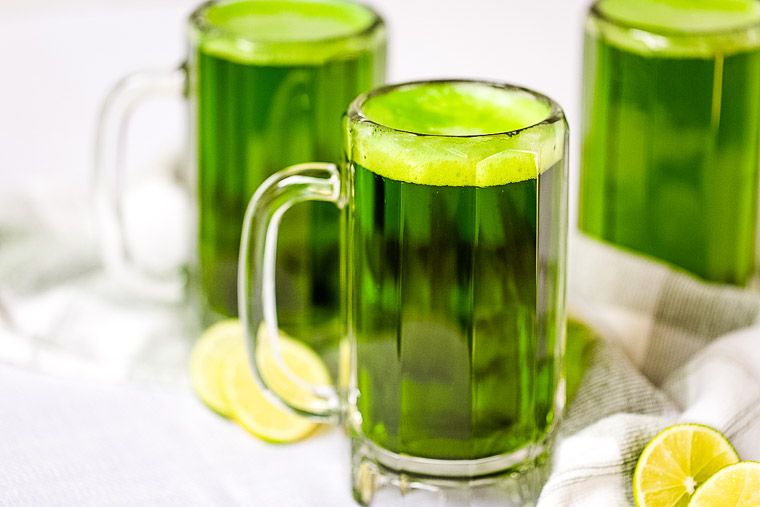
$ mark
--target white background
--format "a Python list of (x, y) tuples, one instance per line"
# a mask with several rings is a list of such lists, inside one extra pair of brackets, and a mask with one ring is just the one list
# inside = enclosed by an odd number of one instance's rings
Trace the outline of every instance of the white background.
[[(170, 67), (182, 61), (185, 53), (185, 20), (197, 2), (193, 0), (0, 0), (0, 198), (33, 190), (44, 194), (59, 193), (58, 205), (80, 203), (86, 197), (91, 173), (95, 125), (99, 104), (111, 86), (124, 75), (135, 70)], [(571, 179), (577, 181), (577, 137), (579, 130), (579, 111), (582, 29), (585, 0), (369, 0), (385, 17), (390, 29), (389, 77), (391, 81), (441, 77), (487, 78), (524, 85), (548, 94), (564, 106), (571, 125), (573, 140)], [(130, 136), (129, 167), (154, 168), (167, 164), (182, 151), (185, 133), (185, 111), (180, 101), (155, 100), (136, 114)], [(571, 185), (571, 208), (574, 217), (576, 184)]]

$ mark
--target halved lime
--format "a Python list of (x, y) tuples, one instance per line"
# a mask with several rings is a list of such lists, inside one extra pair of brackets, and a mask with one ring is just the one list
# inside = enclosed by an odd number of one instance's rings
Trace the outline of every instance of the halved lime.
[[(234, 419), (250, 432), (262, 439), (273, 442), (291, 442), (306, 436), (316, 427), (314, 423), (272, 403), (261, 390), (252, 375), (242, 326), (238, 319), (230, 319), (213, 325), (205, 331), (192, 350), (190, 361), (190, 372), (193, 388), (203, 402), (218, 413)], [(269, 387), (291, 405), (307, 410), (315, 404), (315, 397), (305, 384), (331, 385), (329, 372), (319, 356), (307, 346), (281, 332), (279, 344), (282, 363), (276, 360), (268, 340), (264, 325), (258, 335), (258, 362), (261, 373)]]
[(309, 388), (309, 384), (325, 386), (331, 386), (331, 379), (328, 369), (318, 354), (309, 347), (301, 342), (280, 331), (279, 350), (282, 357), (282, 363), (276, 360), (267, 337), (266, 328), (263, 324), (259, 330), (257, 360), (262, 377), (270, 388), (281, 398), (291, 405), (305, 411), (313, 411), (318, 410), (319, 401)]
[(189, 366), (191, 382), (196, 393), (205, 404), (215, 411), (224, 416), (230, 417), (230, 408), (223, 387), (223, 366), (230, 354), (239, 352), (243, 344), (243, 333), (241, 323), (236, 319), (229, 319), (215, 324), (208, 328), (197, 341), (191, 353)]
[(697, 488), (720, 470), (739, 461), (736, 451), (726, 437), (713, 428), (697, 424), (679, 424), (665, 429), (653, 438), (640, 455), (633, 477), (633, 494), (636, 505), (640, 507), (686, 507)]
[[(306, 436), (315, 429), (316, 424), (271, 402), (255, 382), (250, 369), (249, 359), (241, 344), (240, 353), (230, 355), (224, 365), (224, 391), (234, 419), (255, 436), (271, 442), (283, 443), (296, 441)], [(327, 369), (318, 355), (307, 346), (282, 333), (280, 337), (280, 352), (284, 364), (279, 363), (268, 346), (263, 325), (259, 332), (259, 346), (257, 359), (261, 373), (270, 388), (292, 405), (306, 409), (313, 404), (314, 396), (305, 384), (330, 385), (330, 377)], [(290, 371), (296, 378), (285, 372)]]
[(690, 502), (688, 507), (760, 507), (760, 463), (747, 461), (731, 465), (724, 468), (716, 473), (697, 489)]
[(306, 436), (315, 429), (316, 424), (291, 412), (286, 411), (271, 403), (252, 378), (248, 361), (246, 355), (236, 355), (226, 364), (225, 381), (226, 392), (233, 412), (232, 416), (238, 423), (255, 436), (267, 441), (279, 443), (293, 442)]

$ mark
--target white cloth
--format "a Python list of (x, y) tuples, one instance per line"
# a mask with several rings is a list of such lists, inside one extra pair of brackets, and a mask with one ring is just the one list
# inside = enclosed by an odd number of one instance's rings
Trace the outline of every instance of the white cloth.
[[(180, 297), (173, 300), (155, 298), (142, 289), (125, 285), (106, 276), (101, 267), (92, 225), (91, 206), (87, 194), (40, 185), (21, 192), (3, 194), (0, 188), (0, 360), (37, 371), (102, 381), (146, 380), (174, 384), (184, 381), (185, 359), (190, 343), (190, 309)], [(143, 207), (131, 206), (125, 218), (127, 222), (137, 222), (152, 209), (155, 217), (167, 227), (172, 223), (161, 206), (166, 200), (155, 199), (157, 191), (170, 198), (177, 193), (176, 187), (157, 179), (148, 179), (130, 195), (134, 201), (145, 197)], [(168, 234), (154, 226), (151, 235), (144, 235), (135, 242), (142, 246), (143, 257), (176, 256), (171, 246), (176, 244), (177, 234)], [(61, 199), (60, 193), (69, 195), (69, 199)]]
[(760, 325), (752, 325), (760, 314), (760, 294), (702, 283), (686, 275), (578, 236), (573, 239), (570, 292), (573, 306), (607, 340), (599, 341), (590, 366), (568, 411), (553, 456), (553, 472), (541, 495), (539, 507), (568, 506), (632, 506), (632, 473), (641, 450), (658, 431), (677, 422), (703, 423), (721, 430), (732, 441), (742, 459), (760, 460)]
[(0, 364), (0, 506), (72, 506), (93, 507), (116, 506), (221, 506), (240, 505), (308, 507), (319, 505), (346, 507), (353, 505), (350, 494), (347, 441), (337, 429), (327, 430), (296, 445), (270, 445), (253, 438), (241, 428), (206, 409), (187, 389), (139, 385), (114, 385), (53, 377)]

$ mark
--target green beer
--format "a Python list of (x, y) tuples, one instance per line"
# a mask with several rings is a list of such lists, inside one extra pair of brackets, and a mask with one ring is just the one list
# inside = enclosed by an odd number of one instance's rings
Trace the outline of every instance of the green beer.
[[(354, 99), (345, 118), (346, 156), (342, 165), (314, 162), (291, 167), (277, 173), (258, 190), (245, 212), (240, 261), (241, 317), (248, 341), (253, 374), (268, 393), (299, 414), (323, 422), (345, 422), (351, 437), (351, 473), (354, 498), (362, 505), (370, 505), (377, 494), (412, 495), (413, 502), (457, 504), (481, 498), (504, 505), (526, 505), (535, 500), (547, 473), (546, 458), (565, 399), (565, 268), (567, 225), (567, 126), (561, 108), (545, 96), (506, 84), (456, 80), (408, 83), (381, 87)], [(280, 337), (270, 251), (277, 240), (279, 211), (314, 201), (329, 202), (341, 209), (341, 292), (343, 333), (338, 387), (307, 385), (312, 395), (308, 403), (290, 401), (263, 377), (257, 355), (260, 346), (276, 346)]]
[[(192, 18), (196, 49), (189, 66), (196, 125), (199, 259), (197, 277), (207, 318), (237, 315), (236, 272), (244, 208), (258, 186), (271, 174), (287, 165), (317, 159), (339, 162), (343, 147), (340, 119), (351, 99), (384, 79), (385, 36), (381, 21), (367, 8), (338, 0), (244, 0), (232, 2), (213, 2), (201, 8)], [(278, 303), (283, 329), (296, 336), (307, 337), (323, 331), (334, 336), (337, 332), (338, 302), (338, 211), (327, 203), (311, 203), (285, 213), (278, 249), (277, 272)]]
[(579, 225), (582, 230), (598, 238), (668, 261), (711, 281), (744, 285), (753, 274), (758, 208), (758, 156), (760, 149), (760, 5), (756, 0), (600, 0), (592, 9), (586, 29), (582, 147), (582, 174), (580, 194)]
[(435, 82), (394, 88), (371, 95), (361, 107), (361, 119), (350, 118), (352, 144), (350, 154), (355, 203), (348, 211), (346, 242), (349, 257), (346, 263), (349, 299), (349, 334), (355, 342), (357, 410), (361, 424), (357, 432), (381, 449), (400, 455), (443, 460), (472, 460), (506, 454), (544, 443), (557, 418), (564, 322), (564, 120), (555, 118), (535, 128), (553, 114), (551, 103), (519, 89), (469, 82)]

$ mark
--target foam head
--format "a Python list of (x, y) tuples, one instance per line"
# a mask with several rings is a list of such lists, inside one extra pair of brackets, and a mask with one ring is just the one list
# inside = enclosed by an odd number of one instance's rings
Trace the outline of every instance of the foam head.
[(376, 173), (394, 180), (420, 184), (443, 186), (491, 186), (533, 179), (561, 159), (564, 151), (566, 129), (561, 110), (547, 98), (515, 87), (471, 81), (417, 83), (388, 87), (354, 102), (350, 115), (352, 134), (352, 160)]
[(648, 30), (665, 32), (700, 33), (735, 30), (760, 22), (760, 3), (756, 0), (600, 0), (597, 4), (597, 9), (606, 16), (618, 22)]
[(235, 0), (210, 4), (195, 13), (191, 19), (199, 33), (200, 44), (205, 51), (224, 58), (245, 63), (272, 63), (276, 64), (305, 63), (319, 63), (337, 54), (360, 50), (369, 42), (364, 32), (380, 22), (375, 13), (366, 7), (343, 0)]
[(592, 9), (595, 14), (588, 26), (590, 33), (598, 33), (606, 40), (617, 46), (629, 51), (645, 54), (655, 54), (680, 58), (711, 58), (717, 54), (728, 54), (757, 49), (760, 45), (760, 3), (756, 0), (599, 0)]

